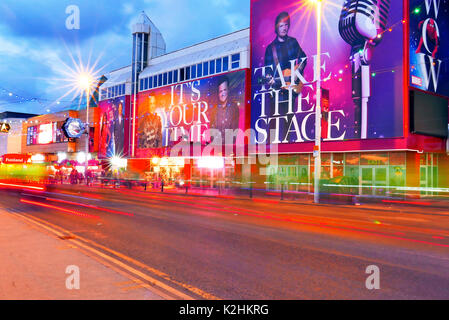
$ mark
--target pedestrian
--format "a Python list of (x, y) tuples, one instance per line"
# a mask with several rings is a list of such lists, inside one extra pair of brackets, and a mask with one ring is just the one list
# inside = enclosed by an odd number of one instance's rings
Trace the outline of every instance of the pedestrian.
[(162, 178), (161, 183), (161, 192), (164, 192), (164, 181)]

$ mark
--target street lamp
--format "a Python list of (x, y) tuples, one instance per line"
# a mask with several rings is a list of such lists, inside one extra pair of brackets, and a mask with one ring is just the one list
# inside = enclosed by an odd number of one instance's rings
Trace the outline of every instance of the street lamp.
[(88, 184), (87, 176), (86, 175), (88, 168), (89, 141), (89, 134), (90, 130), (89, 123), (89, 114), (90, 96), (91, 88), (94, 84), (93, 76), (86, 72), (84, 72), (79, 74), (78, 81), (78, 85), (80, 89), (85, 91), (86, 97), (86, 134), (85, 157), (85, 168), (84, 175), (86, 180), (86, 184)]
[(317, 60), (315, 68), (315, 79), (317, 79), (316, 100), (315, 125), (315, 144), (313, 152), (313, 155), (315, 159), (314, 164), (314, 202), (319, 204), (319, 185), (321, 173), (321, 20), (322, 0), (312, 0), (316, 5), (317, 36)]

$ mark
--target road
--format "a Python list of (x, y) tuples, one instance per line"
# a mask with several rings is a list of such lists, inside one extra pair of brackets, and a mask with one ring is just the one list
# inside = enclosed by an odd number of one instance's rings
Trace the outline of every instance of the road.
[[(180, 195), (124, 189), (119, 190), (84, 187), (60, 186), (47, 192), (25, 191), (3, 191), (0, 195), (0, 206), (17, 215), (23, 216), (67, 235), (67, 239), (79, 241), (103, 255), (115, 259), (119, 268), (129, 268), (143, 280), (176, 289), (195, 299), (449, 299), (449, 212), (427, 208), (380, 207), (324, 205), (317, 205), (262, 199), (254, 201), (221, 197), (203, 197), (191, 195)], [(380, 290), (367, 290), (365, 283), (368, 275), (365, 270), (373, 264), (380, 269)]]

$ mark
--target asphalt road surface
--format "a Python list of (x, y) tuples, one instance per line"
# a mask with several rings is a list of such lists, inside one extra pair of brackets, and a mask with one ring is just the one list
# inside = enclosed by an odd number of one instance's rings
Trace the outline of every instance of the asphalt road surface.
[[(69, 234), (68, 239), (78, 239), (106, 255), (111, 256), (136, 270), (197, 299), (449, 299), (449, 212), (432, 208), (387, 207), (369, 208), (362, 206), (315, 205), (262, 199), (258, 201), (230, 199), (225, 197), (205, 197), (156, 193), (124, 189), (119, 190), (82, 187), (61, 186), (47, 192), (25, 191), (1, 191), (0, 205), (16, 215), (22, 215)], [(380, 289), (366, 289), (367, 267), (373, 265), (379, 267)]]

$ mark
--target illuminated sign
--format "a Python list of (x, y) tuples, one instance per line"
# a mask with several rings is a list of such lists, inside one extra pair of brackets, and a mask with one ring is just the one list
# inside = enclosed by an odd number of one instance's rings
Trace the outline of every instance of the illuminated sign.
[(246, 71), (238, 71), (146, 91), (139, 94), (137, 122), (137, 156), (147, 156), (153, 149), (171, 147), (179, 141), (186, 141), (205, 144), (211, 140), (206, 131), (214, 128), (214, 133), (220, 133), (223, 142), (225, 137), (225, 131), (229, 129), (233, 130), (240, 129), (245, 130), (246, 117), (245, 85)]
[(412, 86), (423, 90), (442, 95), (449, 96), (449, 73), (447, 56), (449, 52), (449, 42), (447, 39), (449, 32), (449, 20), (448, 5), (447, 1), (433, 0), (410, 0), (410, 20), (409, 18), (410, 38), (409, 42), (410, 48), (410, 82)]
[(9, 124), (7, 123), (0, 123), (0, 132), (3, 133), (7, 133), (9, 132), (11, 128)]
[(86, 129), (84, 124), (80, 119), (74, 118), (69, 118), (64, 122), (63, 127), (63, 131), (67, 138), (78, 138), (84, 133)]
[[(324, 141), (397, 137), (403, 135), (403, 14), (403, 1), (362, 1), (334, 0), (322, 7), (322, 28), (317, 32), (316, 3), (309, 0), (251, 0), (251, 66), (252, 70), (251, 101), (251, 125), (256, 133), (255, 142), (261, 144), (285, 144), (309, 142), (315, 140), (315, 120), (318, 74), (321, 80), (321, 87), (325, 89), (322, 103), (322, 137)], [(321, 34), (321, 54), (319, 60), (317, 54), (317, 34)]]
[(29, 162), (29, 158), (31, 158), (27, 155), (17, 154), (6, 154), (2, 156), (2, 162), (6, 164), (23, 164)]
[(43, 124), (39, 125), (38, 130), (38, 136), (37, 141), (38, 139), (38, 144), (47, 144), (52, 142), (53, 140), (53, 127), (52, 123), (47, 123), (49, 124)]

